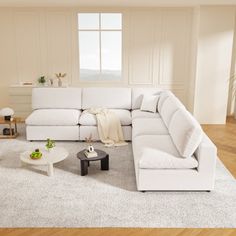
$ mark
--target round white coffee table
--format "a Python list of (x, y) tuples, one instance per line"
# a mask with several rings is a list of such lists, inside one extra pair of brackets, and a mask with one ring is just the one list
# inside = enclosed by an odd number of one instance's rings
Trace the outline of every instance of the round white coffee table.
[(20, 154), (20, 157), (22, 164), (25, 163), (31, 165), (43, 165), (47, 166), (47, 170), (48, 176), (53, 176), (53, 164), (62, 161), (67, 158), (69, 154), (67, 150), (64, 148), (60, 147), (56, 147), (49, 151), (40, 149), (41, 153), (42, 151), (42, 156), (40, 159), (36, 160), (31, 159), (30, 156), (33, 150), (31, 151), (26, 151)]

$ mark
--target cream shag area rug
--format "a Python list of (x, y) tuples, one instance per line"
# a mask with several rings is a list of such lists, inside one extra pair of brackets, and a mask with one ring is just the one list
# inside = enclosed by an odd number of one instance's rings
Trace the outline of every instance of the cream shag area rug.
[[(209, 193), (205, 192), (150, 192), (142, 193), (136, 191), (136, 186), (131, 145), (113, 148), (106, 148), (100, 143), (94, 143), (95, 147), (106, 150), (110, 155), (110, 171), (100, 171), (99, 162), (91, 163), (88, 176), (80, 176), (80, 164), (76, 156), (77, 152), (86, 147), (86, 143), (76, 142), (56, 142), (57, 146), (65, 147), (70, 153), (68, 158), (62, 162), (55, 165), (53, 177), (48, 177), (44, 167), (36, 168), (20, 166), (19, 154), (30, 148), (44, 148), (44, 142), (26, 142), (24, 132), (24, 126), (21, 126), (21, 136), (15, 140), (0, 140), (0, 227), (202, 227), (236, 227), (236, 181), (219, 160), (217, 163), (216, 180), (215, 190)], [(163, 178), (157, 181), (165, 181)]]

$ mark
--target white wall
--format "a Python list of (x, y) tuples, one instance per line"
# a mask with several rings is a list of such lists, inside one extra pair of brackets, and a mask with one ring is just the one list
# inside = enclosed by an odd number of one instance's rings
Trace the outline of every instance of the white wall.
[(128, 85), (133, 86), (154, 86), (172, 90), (187, 106), (188, 104), (187, 89), (190, 78), (190, 57), (190, 48), (192, 16), (192, 10), (188, 8), (159, 8), (161, 9), (147, 10), (133, 10), (130, 14), (130, 22), (129, 26), (130, 30), (129, 47), (129, 68)]
[(235, 79), (236, 73), (236, 16), (235, 18), (234, 35), (234, 39), (232, 53), (231, 67), (230, 78), (231, 76), (229, 83), (229, 93), (228, 100), (227, 115), (230, 116), (235, 116), (236, 118), (236, 109), (235, 105), (236, 95), (236, 83)]
[[(124, 49), (123, 64), (123, 81), (113, 83), (105, 82), (83, 82), (79, 80), (78, 42), (77, 37), (77, 11), (96, 11), (96, 9), (50, 8), (0, 8), (0, 29), (1, 33), (4, 37), (0, 39), (0, 50), (3, 54), (1, 65), (4, 69), (0, 78), (2, 91), (1, 97), (0, 106), (8, 105), (9, 99), (7, 92), (10, 84), (16, 84), (25, 81), (35, 81), (40, 75), (53, 76), (55, 72), (67, 72), (67, 83), (72, 86), (158, 86), (163, 88), (170, 89), (176, 93), (184, 103), (188, 104), (187, 91), (187, 85), (189, 78), (189, 59), (192, 13), (191, 8), (176, 8), (114, 9), (123, 12), (123, 45)], [(115, 11), (113, 9), (104, 9), (107, 11)], [(8, 60), (3, 59), (7, 57)]]
[(50, 8), (46, 9), (30, 8), (0, 8), (0, 30), (1, 34), (0, 41), (0, 50), (1, 54), (0, 61), (0, 69), (1, 73), (0, 78), (0, 107), (3, 106), (11, 105), (9, 86), (13, 84), (17, 84), (28, 81), (35, 82), (39, 76), (44, 75), (54, 77), (54, 73), (59, 72), (67, 72), (67, 82), (72, 85), (72, 78), (75, 73), (75, 61), (72, 55), (77, 50), (73, 48), (72, 41), (72, 10), (64, 9), (56, 9)]
[(235, 10), (231, 7), (202, 7), (200, 10), (200, 18), (197, 55), (196, 74), (195, 96), (194, 103), (194, 114), (199, 121), (206, 124), (208, 123), (223, 124), (226, 120), (227, 109), (228, 91), (230, 74), (234, 29), (234, 20)]
[(8, 26), (13, 25), (12, 14), (9, 12), (0, 12), (0, 33), (1, 31), (0, 40), (0, 107), (5, 106), (9, 104), (9, 100), (8, 87), (17, 77), (16, 70), (17, 72), (16, 63), (16, 56), (15, 51), (16, 53), (15, 42), (15, 38), (13, 28)]
[[(202, 123), (221, 123), (225, 122), (227, 96), (228, 92), (226, 79), (228, 74), (231, 61), (234, 7), (193, 7), (165, 8), (159, 8), (128, 8), (98, 9), (92, 8), (88, 9), (76, 8), (0, 8), (0, 50), (1, 54), (0, 61), (0, 107), (9, 105), (16, 109), (17, 114), (24, 116), (30, 111), (30, 89), (9, 88), (10, 85), (26, 81), (31, 81), (35, 82), (40, 75), (53, 77), (55, 72), (67, 72), (67, 83), (72, 86), (112, 86), (145, 87), (159, 87), (172, 90), (196, 116)], [(79, 66), (77, 28), (77, 14), (80, 10), (88, 12), (95, 11), (114, 11), (123, 12), (123, 46), (124, 50), (123, 61), (123, 80), (119, 82), (83, 82), (79, 80)]]

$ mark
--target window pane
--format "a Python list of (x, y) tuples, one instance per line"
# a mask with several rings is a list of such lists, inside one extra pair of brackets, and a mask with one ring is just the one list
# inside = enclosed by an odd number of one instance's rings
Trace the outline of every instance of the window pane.
[(122, 29), (122, 14), (120, 13), (102, 13), (101, 16), (101, 29)]
[(99, 29), (99, 13), (79, 13), (78, 16), (78, 25), (79, 29)]
[(98, 32), (94, 32), (88, 31), (90, 32), (84, 31), (80, 31), (79, 34), (79, 48), (80, 68), (80, 79), (97, 79), (100, 73), (100, 66), (99, 59), (100, 61), (99, 50), (99, 34)]
[(114, 32), (101, 32), (101, 56), (102, 60), (101, 64), (102, 74), (102, 79), (119, 79), (121, 78), (122, 58), (122, 33), (120, 32), (116, 32), (112, 31)]

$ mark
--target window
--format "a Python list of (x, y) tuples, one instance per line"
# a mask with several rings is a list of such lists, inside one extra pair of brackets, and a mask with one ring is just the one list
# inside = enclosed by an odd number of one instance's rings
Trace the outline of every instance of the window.
[(79, 49), (80, 73), (80, 80), (117, 80), (121, 79), (122, 65), (122, 13), (78, 13), (78, 27)]

